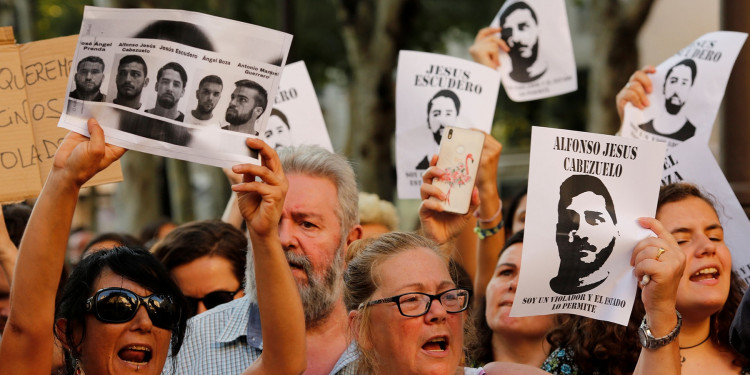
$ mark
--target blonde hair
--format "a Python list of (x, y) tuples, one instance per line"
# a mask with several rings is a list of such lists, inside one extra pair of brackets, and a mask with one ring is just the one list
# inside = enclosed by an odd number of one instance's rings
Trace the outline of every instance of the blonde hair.
[(378, 195), (364, 192), (359, 192), (359, 209), (360, 225), (379, 224), (384, 226), (390, 231), (395, 231), (398, 227), (398, 218), (395, 206), (390, 202), (380, 199)]
[(344, 276), (345, 289), (344, 301), (348, 311), (358, 310), (352, 326), (352, 333), (357, 339), (357, 344), (360, 355), (358, 374), (368, 374), (376, 372), (377, 364), (373, 350), (363, 348), (370, 344), (371, 332), (370, 309), (361, 308), (362, 304), (368, 301), (378, 288), (379, 276), (376, 272), (379, 265), (388, 259), (403, 252), (417, 248), (426, 248), (431, 250), (443, 260), (447, 270), (448, 266), (448, 259), (439, 249), (437, 244), (429, 239), (415, 233), (397, 232), (391, 232), (375, 238), (354, 241), (350, 246), (348, 266)]

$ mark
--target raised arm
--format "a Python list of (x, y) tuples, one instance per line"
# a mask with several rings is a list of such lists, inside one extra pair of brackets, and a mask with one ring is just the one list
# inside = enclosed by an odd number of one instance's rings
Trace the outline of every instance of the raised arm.
[(510, 49), (505, 42), (498, 35), (502, 28), (487, 27), (480, 30), (477, 34), (474, 42), (472, 46), (470, 46), (469, 51), (475, 62), (485, 65), (496, 70), (500, 65), (499, 56), (499, 52), (501, 49), (507, 53)]
[[(243, 175), (242, 182), (232, 186), (232, 190), (237, 192), (239, 208), (247, 224), (253, 251), (258, 303), (260, 315), (263, 344), (263, 354), (243, 374), (301, 374), (306, 368), (305, 318), (301, 299), (279, 239), (278, 227), (288, 186), (280, 161), (275, 151), (259, 139), (247, 139), (247, 146), (261, 151), (262, 165), (242, 164), (233, 167), (233, 171)], [(255, 182), (257, 176), (263, 182)]]
[[(646, 312), (646, 321), (654, 338), (662, 338), (666, 336), (676, 337), (680, 331), (673, 332), (678, 325), (678, 317), (676, 311), (676, 297), (679, 284), (685, 265), (685, 255), (673, 237), (658, 220), (651, 218), (642, 218), (638, 220), (644, 228), (650, 229), (659, 237), (650, 237), (643, 240), (636, 245), (630, 262), (635, 268), (636, 279), (640, 280), (639, 285), (642, 289), (642, 299)], [(679, 354), (679, 341), (675, 338), (669, 343), (660, 347), (651, 349), (643, 347), (633, 375), (658, 374), (662, 375), (681, 374), (681, 364)]]
[(477, 254), (476, 258), (477, 262), (476, 273), (474, 281), (474, 294), (478, 300), (483, 296), (487, 285), (492, 277), (499, 256), (505, 241), (505, 233), (503, 224), (502, 205), (498, 192), (497, 177), (497, 168), (503, 145), (488, 134), (485, 138), (477, 180), (480, 201), (477, 224), (479, 240), (476, 247)]
[(624, 108), (627, 103), (629, 103), (642, 110), (650, 104), (647, 95), (653, 91), (652, 82), (648, 75), (657, 72), (653, 66), (647, 66), (637, 71), (630, 77), (628, 82), (620, 91), (616, 96), (616, 104), (619, 118), (621, 123), (624, 119)]
[(448, 255), (452, 254), (456, 246), (456, 239), (466, 226), (472, 219), (472, 214), (476, 209), (479, 203), (479, 197), (477, 188), (473, 188), (470, 206), (467, 214), (463, 215), (448, 212), (444, 212), (441, 204), (428, 199), (433, 196), (444, 202), (448, 197), (440, 189), (432, 184), (433, 178), (441, 176), (447, 172), (436, 167), (438, 156), (434, 155), (430, 163), (430, 167), (425, 172), (422, 178), (423, 182), (420, 188), (420, 194), (422, 201), (419, 210), (420, 223), (424, 235), (441, 245), (441, 247)]
[(11, 239), (7, 229), (2, 211), (0, 208), (0, 265), (5, 273), (9, 286), (12, 282), (13, 274), (18, 255), (18, 250)]
[(92, 119), (87, 123), (91, 139), (72, 132), (68, 134), (55, 155), (52, 168), (30, 217), (26, 232), (34, 234), (23, 236), (11, 290), (11, 310), (0, 348), (0, 374), (36, 374), (49, 373), (52, 366), (54, 310), (55, 296), (64, 262), (65, 252), (73, 214), (81, 186), (97, 173), (122, 156), (126, 149), (105, 144), (104, 133), (96, 121)]

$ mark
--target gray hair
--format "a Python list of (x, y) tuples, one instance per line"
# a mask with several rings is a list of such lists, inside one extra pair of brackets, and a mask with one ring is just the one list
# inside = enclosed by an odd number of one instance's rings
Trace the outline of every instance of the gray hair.
[(335, 209), (341, 228), (343, 238), (345, 238), (351, 229), (359, 224), (358, 203), (358, 191), (354, 171), (345, 157), (328, 151), (321, 147), (313, 145), (303, 145), (292, 147), (287, 147), (279, 151), (279, 155), (284, 172), (287, 175), (295, 173), (329, 179), (336, 187), (339, 206)]

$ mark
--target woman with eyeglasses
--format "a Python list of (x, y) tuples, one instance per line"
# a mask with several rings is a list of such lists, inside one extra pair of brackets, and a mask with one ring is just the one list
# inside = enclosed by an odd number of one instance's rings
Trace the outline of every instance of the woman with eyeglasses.
[[(125, 150), (105, 143), (103, 130), (94, 119), (88, 121), (89, 139), (71, 131), (58, 148), (51, 171), (34, 209), (21, 245), (13, 287), (10, 318), (0, 346), (0, 374), (46, 374), (52, 370), (53, 326), (67, 354), (65, 374), (161, 374), (169, 355), (177, 356), (184, 336), (187, 318), (184, 297), (162, 264), (144, 249), (120, 247), (92, 254), (82, 261), (70, 277), (55, 316), (55, 293), (64, 261), (66, 242), (81, 185), (122, 156)], [(232, 186), (239, 196), (239, 205), (253, 238), (253, 249), (256, 259), (256, 279), (265, 348), (263, 355), (244, 374), (300, 374), (306, 367), (304, 314), (296, 286), (276, 233), (287, 184), (275, 152), (261, 141), (248, 139), (247, 146), (261, 150), (263, 165), (246, 164), (233, 167), (236, 173), (245, 173), (243, 183)], [(282, 309), (286, 312), (282, 317), (274, 313)], [(266, 183), (254, 182), (257, 175)]]
[[(469, 306), (470, 292), (455, 288), (444, 257), (436, 245), (410, 234), (394, 233), (370, 242), (357, 244), (356, 254), (350, 262), (345, 277), (346, 290), (345, 302), (350, 312), (350, 324), (362, 355), (362, 373), (375, 374), (445, 374), (546, 373), (535, 367), (512, 363), (491, 362), (480, 369), (462, 368), (464, 311)], [(630, 259), (636, 276), (641, 281), (642, 297), (647, 315), (647, 339), (638, 359), (635, 374), (680, 374), (679, 344), (675, 337), (681, 325), (679, 314), (675, 310), (677, 290), (686, 260), (671, 234), (656, 219), (642, 218), (638, 221), (644, 228), (651, 229), (658, 237), (645, 239), (637, 244)], [(443, 212), (442, 207), (428, 199), (432, 196), (445, 201), (445, 194), (431, 183), (432, 179), (446, 173), (435, 167), (437, 158), (433, 157), (430, 168), (425, 172), (420, 190), (422, 201), (420, 216), (424, 233), (451, 243), (466, 224), (467, 218), (478, 204), (478, 195), (475, 187), (469, 212), (463, 216)]]
[(215, 220), (207, 220), (188, 223), (178, 226), (152, 248), (152, 253), (162, 262), (172, 275), (187, 299), (190, 317), (243, 296), (242, 281), (244, 276), (248, 241), (243, 233), (230, 224)]

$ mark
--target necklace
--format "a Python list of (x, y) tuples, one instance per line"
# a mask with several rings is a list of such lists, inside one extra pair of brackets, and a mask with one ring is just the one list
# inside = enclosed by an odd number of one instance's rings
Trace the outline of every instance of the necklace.
[[(690, 346), (684, 347), (680, 346), (679, 349), (681, 350), (685, 350), (697, 347), (701, 345), (707, 341), (710, 337), (710, 332), (709, 335), (707, 337), (697, 344)], [(686, 361), (686, 357), (685, 356), (681, 354), (681, 364), (685, 362)]]

